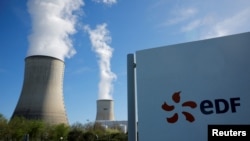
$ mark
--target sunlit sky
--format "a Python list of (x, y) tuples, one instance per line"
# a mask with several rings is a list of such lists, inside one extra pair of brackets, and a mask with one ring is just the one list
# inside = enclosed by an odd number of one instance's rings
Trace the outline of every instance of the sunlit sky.
[[(74, 27), (67, 26), (67, 23), (60, 28), (60, 24), (50, 23), (42, 28), (36, 25), (42, 21), (47, 21), (42, 19), (45, 9), (34, 8), (32, 4), (27, 5), (28, 1), (12, 0), (0, 0), (0, 41), (1, 45), (0, 50), (0, 111), (6, 118), (10, 118), (16, 106), (23, 85), (25, 58), (28, 54), (28, 50), (32, 47), (36, 48), (39, 45), (31, 41), (31, 35), (35, 35), (33, 30), (44, 35), (55, 36), (61, 31), (65, 31), (71, 44), (67, 45), (75, 52), (63, 58), (65, 62), (64, 87), (63, 89), (65, 106), (70, 124), (77, 122), (85, 123), (88, 121), (94, 121), (96, 114), (96, 100), (100, 98), (100, 94), (98, 85), (101, 80), (100, 71), (100, 65), (101, 55), (97, 53), (100, 46), (105, 48), (109, 55), (104, 57), (109, 64), (106, 68), (109, 72), (110, 76), (108, 80), (112, 90), (110, 92), (112, 98), (115, 104), (115, 116), (116, 120), (127, 120), (127, 76), (126, 72), (127, 68), (126, 56), (130, 53), (134, 53), (139, 50), (193, 41), (222, 36), (246, 32), (250, 31), (250, 0), (201, 0), (137, 0), (133, 1), (123, 0), (73, 0), (81, 3), (78, 9), (72, 13), (69, 17), (73, 15), (77, 19), (67, 21)], [(51, 41), (51, 43), (59, 48), (54, 50), (61, 50), (62, 44)], [(32, 18), (31, 13), (35, 13), (42, 18)], [(40, 36), (37, 39), (45, 39)], [(41, 28), (38, 32), (36, 28)], [(44, 0), (45, 3), (50, 0)]]

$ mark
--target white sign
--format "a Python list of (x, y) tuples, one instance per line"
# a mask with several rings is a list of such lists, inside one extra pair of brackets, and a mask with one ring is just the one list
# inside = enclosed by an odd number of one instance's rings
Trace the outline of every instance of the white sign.
[(208, 125), (223, 125), (234, 124), (238, 125), (245, 124), (250, 124), (250, 32), (240, 34), (204, 40), (156, 48), (138, 51), (136, 53), (136, 76), (138, 111), (138, 133), (140, 141), (205, 141), (208, 137)]

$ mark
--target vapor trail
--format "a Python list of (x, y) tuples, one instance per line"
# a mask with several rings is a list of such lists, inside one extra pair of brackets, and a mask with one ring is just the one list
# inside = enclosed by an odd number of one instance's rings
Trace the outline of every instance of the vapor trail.
[(111, 36), (110, 38), (109, 32), (106, 28), (107, 24), (104, 23), (104, 24), (96, 26), (96, 29), (92, 29), (88, 26), (85, 26), (84, 29), (88, 32), (90, 36), (90, 40), (92, 45), (92, 49), (94, 50), (97, 55), (99, 59), (98, 62), (99, 62), (100, 76), (99, 89), (99, 93), (98, 98), (101, 99), (112, 99), (113, 87), (113, 82), (116, 78), (116, 76), (111, 70), (110, 60), (112, 56), (113, 49), (108, 45), (111, 41)]
[(76, 32), (75, 25), (77, 19), (77, 15), (73, 13), (80, 8), (84, 4), (82, 0), (29, 0), (27, 4), (29, 13), (31, 17), (32, 23), (32, 32), (29, 38), (29, 47), (27, 55), (29, 56), (34, 55), (46, 55), (58, 58), (62, 60), (66, 57), (69, 58), (75, 54), (76, 52), (72, 45), (72, 40), (71, 42), (70, 36)]

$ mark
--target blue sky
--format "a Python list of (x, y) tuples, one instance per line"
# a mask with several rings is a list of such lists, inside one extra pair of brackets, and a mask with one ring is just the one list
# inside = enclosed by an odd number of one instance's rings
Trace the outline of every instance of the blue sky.
[[(67, 30), (67, 28), (59, 29), (65, 31), (71, 44), (69, 45), (76, 53), (64, 58), (65, 63), (64, 86), (64, 97), (67, 114), (70, 123), (80, 122), (84, 123), (95, 120), (96, 112), (96, 100), (100, 98), (98, 85), (101, 79), (99, 74), (100, 68), (99, 62), (101, 57), (97, 50), (100, 44), (109, 51), (110, 56), (106, 58), (109, 64), (106, 68), (109, 72), (110, 76), (108, 80), (111, 87), (111, 96), (114, 100), (115, 104), (115, 116), (116, 120), (127, 120), (127, 91), (126, 58), (127, 54), (134, 53), (138, 50), (181, 43), (234, 34), (250, 31), (250, 1), (246, 0), (211, 0), (207, 1), (193, 0), (186, 1), (182, 0), (138, 0), (134, 1), (120, 0), (75, 0), (82, 3), (78, 10), (73, 12), (72, 16), (77, 16), (75, 20), (71, 21), (72, 27)], [(1, 45), (0, 50), (0, 88), (1, 92), (0, 97), (0, 111), (5, 117), (10, 118), (15, 108), (22, 88), (24, 69), (24, 59), (27, 57), (31, 44), (28, 37), (33, 33), (34, 23), (28, 10), (27, 1), (11, 0), (0, 0), (0, 41)], [(52, 23), (47, 27), (60, 27)], [(45, 33), (55, 30), (41, 30)], [(98, 41), (102, 42), (99, 44), (94, 44)], [(39, 9), (35, 8), (34, 12)]]

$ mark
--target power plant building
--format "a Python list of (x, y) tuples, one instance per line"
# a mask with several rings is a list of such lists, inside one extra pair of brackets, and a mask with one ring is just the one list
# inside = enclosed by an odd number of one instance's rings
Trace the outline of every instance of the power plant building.
[(97, 108), (96, 121), (94, 122), (99, 123), (105, 128), (120, 128), (122, 132), (126, 133), (127, 131), (127, 121), (119, 121), (115, 120), (114, 109), (114, 101), (111, 99), (101, 99), (97, 100)]
[(68, 124), (68, 121), (65, 108), (63, 94), (63, 86), (64, 68), (65, 66), (63, 61), (59, 59), (53, 57), (37, 55), (35, 56), (30, 56), (25, 58), (25, 69), (23, 85), (20, 96), (12, 117), (19, 116), (24, 117), (28, 119), (35, 119), (44, 121), (48, 123), (55, 124), (59, 124), (61, 123)]
[(109, 99), (100, 99), (102, 100), (97, 100), (97, 110), (96, 121), (100, 121), (104, 120), (113, 121), (115, 120), (114, 111), (114, 101)]

